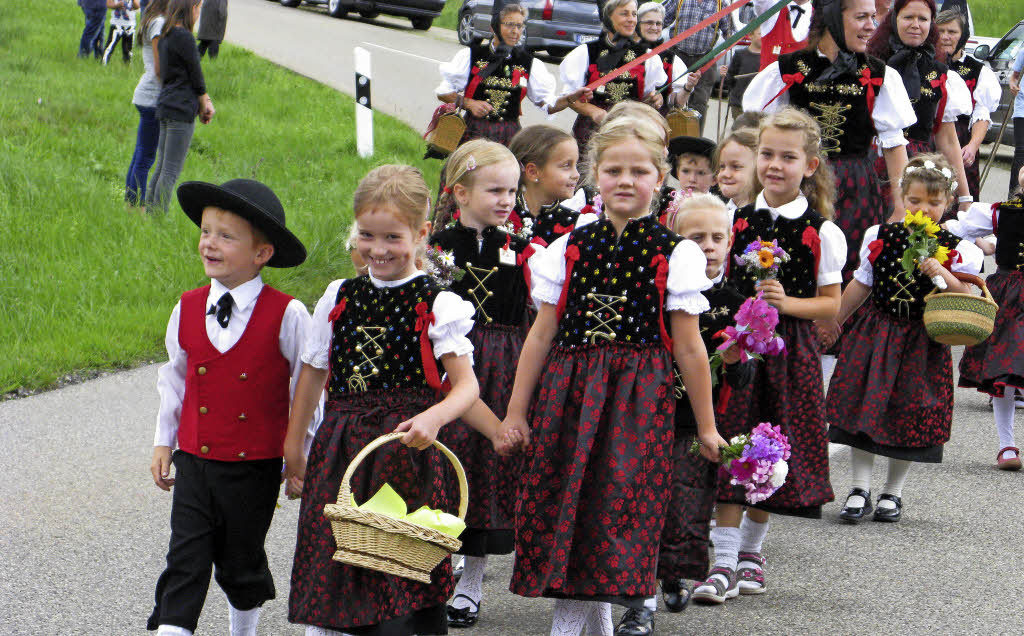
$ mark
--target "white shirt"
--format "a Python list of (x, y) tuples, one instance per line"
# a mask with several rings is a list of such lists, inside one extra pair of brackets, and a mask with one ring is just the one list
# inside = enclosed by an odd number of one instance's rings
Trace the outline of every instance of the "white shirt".
[[(154, 441), (154, 446), (176, 447), (187, 371), (187, 353), (181, 348), (178, 338), (181, 306), (179, 300), (171, 313), (165, 336), (165, 346), (170, 360), (159, 369), (157, 387), (161, 399)], [(212, 345), (222, 354), (236, 344), (243, 334), (254, 309), (259, 295), (264, 285), (259, 274), (254, 279), (229, 290), (217, 280), (212, 280), (206, 306), (215, 305), (224, 293), (230, 292), (233, 302), (231, 316), (227, 328), (222, 328), (213, 314), (205, 317), (206, 332)], [(278, 338), (281, 354), (288, 360), (290, 372), (289, 395), (292, 399), (302, 367), (300, 356), (301, 350), (310, 330), (310, 316), (302, 302), (293, 298), (287, 306), (282, 321)], [(318, 405), (308, 426), (305, 445), (307, 453), (321, 418), (322, 408)]]
[[(809, 1), (802, 5), (796, 2), (790, 2), (787, 6), (789, 22), (794, 40), (798, 42), (806, 40), (808, 36), (812, 13), (812, 2)], [(761, 15), (777, 3), (772, 0), (754, 0), (754, 10), (756, 15)], [(764, 22), (760, 27), (761, 35), (767, 35), (773, 30), (780, 15), (781, 10)], [(800, 15), (795, 28), (792, 26), (794, 17)], [(796, 12), (793, 7), (801, 8), (803, 14)]]
[(947, 99), (941, 121), (944, 122), (955, 122), (960, 115), (971, 115), (973, 110), (970, 91), (961, 76), (953, 70), (947, 72), (945, 85), (947, 94)]
[[(532, 61), (527, 82), (526, 97), (537, 107), (547, 111), (554, 107), (557, 100), (556, 93), (556, 80), (544, 63), (534, 58)], [(466, 47), (459, 50), (450, 62), (440, 63), (441, 82), (435, 90), (435, 95), (444, 95), (463, 91), (468, 84), (471, 70), (471, 50)]]
[[(983, 252), (972, 241), (961, 240), (955, 248), (962, 260), (951, 265), (951, 271), (979, 275), (984, 258)], [(874, 224), (865, 233), (860, 250), (860, 263), (854, 274), (854, 278), (866, 286), (873, 286), (873, 266), (870, 260), (870, 243), (877, 240), (880, 226)]]
[[(701, 292), (712, 287), (712, 282), (705, 276), (706, 258), (695, 242), (683, 239), (674, 249), (669, 259), (669, 270), (666, 285), (665, 311), (680, 311), (695, 315), (708, 310), (710, 305)], [(543, 302), (552, 305), (557, 305), (566, 276), (565, 265), (565, 252), (570, 234), (566, 234), (554, 241), (544, 252), (535, 254), (530, 259), (533, 298), (536, 305)], [(597, 214), (580, 214), (576, 223), (576, 229), (598, 220)]]
[[(883, 84), (876, 94), (872, 114), (874, 125), (883, 148), (889, 148), (907, 144), (902, 130), (916, 123), (916, 117), (900, 75), (890, 67), (886, 66)], [(773, 62), (752, 79), (743, 96), (743, 110), (750, 111), (776, 112), (790, 104), (789, 91), (783, 93), (769, 105), (765, 105), (787, 85), (782, 79), (778, 62)]]
[(964, 239), (972, 240), (994, 234), (993, 221), (993, 214), (997, 224), (999, 219), (999, 212), (998, 208), (993, 212), (991, 203), (975, 202), (965, 211), (958, 212), (957, 218), (947, 221), (945, 225), (948, 231)]
[[(821, 287), (842, 282), (842, 269), (846, 262), (848, 249), (845, 234), (831, 221), (825, 220), (818, 233), (821, 241), (819, 261), (817, 275), (817, 286)], [(803, 195), (777, 208), (768, 206), (763, 191), (756, 196), (755, 209), (766, 209), (770, 212), (773, 222), (780, 216), (792, 220), (797, 219), (804, 215), (808, 208), (808, 201)]]
[[(563, 86), (560, 95), (567, 95), (589, 84), (589, 51), (587, 45), (583, 44), (572, 50), (563, 60), (559, 66), (560, 75)], [(645, 75), (644, 84), (644, 96), (653, 92), (660, 86), (664, 85), (669, 79), (666, 75), (660, 57), (654, 54), (644, 62)]]
[(971, 127), (979, 121), (991, 121), (991, 113), (998, 108), (1002, 93), (999, 81), (995, 74), (987, 65), (982, 65), (973, 94), (973, 98), (975, 102), (970, 122)]
[[(434, 356), (438, 358), (447, 353), (454, 353), (458, 356), (469, 355), (472, 361), (473, 346), (466, 336), (472, 330), (474, 323), (473, 316), (475, 311), (472, 304), (451, 291), (442, 291), (436, 296), (431, 310), (435, 318), (435, 323), (428, 328), (428, 335), (432, 343)], [(303, 362), (319, 369), (327, 369), (333, 331), (329, 315), (336, 304), (338, 291), (345, 279), (339, 279), (330, 283), (314, 309), (312, 326), (301, 357)], [(370, 280), (375, 287), (397, 287), (419, 276), (426, 276), (424, 272), (418, 271), (408, 277), (392, 281), (381, 280), (369, 275)]]

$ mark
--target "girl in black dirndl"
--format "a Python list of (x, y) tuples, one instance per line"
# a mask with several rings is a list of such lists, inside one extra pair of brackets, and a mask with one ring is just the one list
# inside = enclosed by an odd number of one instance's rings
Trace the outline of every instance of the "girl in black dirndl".
[(542, 124), (526, 127), (515, 136), (508, 147), (522, 166), (520, 189), (516, 198), (515, 207), (509, 219), (515, 231), (530, 239), (534, 244), (545, 247), (574, 228), (579, 210), (561, 203), (573, 198), (580, 176), (578, 171), (579, 153), (575, 140), (571, 135), (556, 127)]
[[(507, 147), (478, 138), (459, 147), (448, 160), (450, 195), (458, 204), (457, 218), (432, 234), (430, 248), (452, 256), (455, 265), (463, 270), (462, 278), (451, 281), (451, 289), (473, 305), (475, 325), (469, 336), (474, 348), (474, 369), (478, 379), (482, 402), (496, 415), (495, 421), (504, 418), (507, 400), (528, 325), (529, 269), (527, 262), (534, 249), (527, 239), (517, 236), (506, 225), (519, 185), (519, 163)], [(514, 509), (521, 457), (498, 457), (489, 438), (460, 421), (445, 426), (438, 438), (462, 460), (471, 495), (460, 552), (465, 556), (463, 570), (447, 612), (450, 627), (469, 627), (476, 624), (482, 599), (482, 586), (488, 554), (509, 554), (514, 550), (513, 531)]]
[[(976, 245), (941, 229), (936, 234), (940, 252), (920, 263), (912, 276), (900, 266), (904, 251), (909, 247), (909, 232), (902, 220), (869, 228), (860, 250), (860, 264), (853, 280), (844, 291), (838, 322), (842, 324), (867, 300), (871, 304), (851, 321), (828, 392), (829, 440), (851, 447), (852, 488), (839, 518), (855, 524), (872, 510), (870, 480), (876, 454), (889, 457), (887, 478), (873, 515), (876, 521), (898, 522), (902, 513), (902, 490), (911, 462), (941, 462), (943, 444), (949, 440), (952, 420), (953, 394), (950, 347), (929, 339), (922, 320), (926, 295), (936, 288), (936, 276), (945, 280), (947, 292), (970, 293), (969, 286), (953, 277), (951, 271), (978, 275), (984, 256)], [(909, 210), (922, 210), (936, 224), (952, 200), (952, 171), (940, 154), (918, 155), (909, 162), (901, 183), (902, 199)]]
[(603, 31), (598, 39), (573, 49), (560, 63), (560, 74), (563, 86), (562, 93), (571, 97), (569, 105), (578, 115), (572, 129), (578, 144), (581, 158), (585, 156), (587, 143), (610, 109), (616, 104), (626, 100), (647, 101), (657, 109), (664, 101), (655, 90), (669, 79), (665, 73), (660, 57), (654, 56), (598, 88), (588, 101), (575, 98), (577, 91), (647, 52), (648, 47), (645, 43), (636, 41), (637, 13), (637, 0), (602, 0), (599, 4), (602, 20)]
[[(335, 503), (344, 472), (355, 455), (377, 437), (393, 431), (408, 431), (399, 444), (387, 444), (366, 458), (350, 480), (355, 501), (364, 502), (387, 482), (407, 501), (450, 512), (456, 510), (460, 493), (449, 461), (431, 445), (441, 427), (464, 414), (477, 401), (478, 389), (472, 369), (472, 343), (465, 337), (473, 327), (473, 306), (415, 267), (416, 246), (426, 239), (429, 193), (418, 169), (391, 165), (374, 169), (359, 185), (354, 196), (356, 250), (369, 267), (368, 274), (332, 282), (315, 308), (312, 332), (302, 355), (304, 368), (296, 387), (285, 445), (286, 479), (304, 480), (289, 603), (289, 621), (306, 625), (306, 635), (401, 636), (448, 633), (444, 604), (453, 587), (450, 558), (435, 567), (429, 584), (331, 560), (337, 546), (323, 508), (326, 503)], [(306, 461), (302, 452), (303, 423), (296, 418), (313, 410), (326, 383), (326, 411)], [(446, 372), (451, 390), (442, 396), (440, 374)]]
[[(736, 210), (729, 278), (746, 298), (762, 292), (763, 299), (780, 310), (777, 330), (787, 346), (785, 355), (769, 357), (758, 364), (754, 379), (746, 390), (734, 392), (721, 422), (725, 438), (749, 432), (762, 421), (779, 426), (793, 448), (785, 484), (763, 503), (748, 509), (743, 490), (720, 479), (716, 528), (710, 534), (716, 551), (710, 577), (694, 591), (694, 601), (720, 604), (740, 594), (761, 594), (766, 590), (762, 544), (769, 527), (768, 512), (820, 519), (822, 505), (834, 499), (829, 479), (827, 440), (819, 346), (812, 321), (835, 318), (839, 305), (842, 264), (846, 262), (846, 241), (838, 227), (829, 220), (834, 182), (821, 155), (822, 140), (816, 121), (801, 110), (788, 108), (771, 115), (762, 122), (758, 144), (757, 175), (764, 188), (753, 204)], [(778, 279), (757, 281), (753, 273), (737, 265), (734, 260), (751, 242), (776, 240), (791, 259), (779, 267)]]
[(655, 590), (657, 550), (666, 513), (665, 493), (671, 479), (674, 424), (673, 359), (681, 372), (693, 406), (705, 457), (716, 461), (718, 446), (725, 443), (715, 429), (708, 364), (696, 317), (709, 306), (700, 292), (711, 284), (704, 275), (705, 260), (698, 247), (663, 228), (651, 213), (651, 202), (665, 174), (663, 130), (643, 119), (622, 118), (595, 133), (589, 164), (604, 201), (603, 216), (581, 215), (573, 232), (558, 239), (531, 262), (535, 301), (540, 309), (524, 345), (504, 425), (506, 430), (531, 430), (516, 513), (516, 551), (511, 590), (520, 596), (556, 598), (552, 635), (576, 636), (586, 624), (589, 633), (611, 635), (610, 601), (638, 609)]
[(1016, 395), (1024, 393), (1024, 324), (1021, 318), (1022, 304), (1024, 297), (1024, 168), (1017, 175), (1019, 187), (1016, 195), (1007, 201), (993, 205), (976, 203), (957, 220), (947, 222), (946, 227), (953, 233), (965, 239), (975, 239), (994, 233), (998, 239), (995, 255), (998, 270), (987, 277), (986, 282), (994, 300), (999, 304), (992, 335), (982, 343), (965, 349), (959, 368), (959, 386), (974, 388), (991, 396), (1000, 449), (997, 454), (997, 467), (1003, 470), (1020, 470), (1022, 465), (1019, 451), (1014, 442), (1014, 420)]

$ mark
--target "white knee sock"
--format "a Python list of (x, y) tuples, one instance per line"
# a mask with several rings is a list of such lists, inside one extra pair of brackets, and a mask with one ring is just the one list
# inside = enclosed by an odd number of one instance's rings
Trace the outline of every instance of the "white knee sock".
[[(455, 589), (452, 604), (455, 609), (476, 608), (482, 599), (482, 586), (487, 560), (487, 556), (481, 557), (465, 556), (464, 561), (464, 571)], [(463, 597), (468, 597), (471, 601)]]
[(735, 570), (737, 566), (737, 557), (739, 549), (741, 532), (739, 528), (735, 527), (727, 527), (719, 526), (711, 531), (711, 540), (714, 545), (714, 567), (723, 567)]
[(336, 631), (318, 627), (306, 625), (305, 636), (350, 636), (343, 632)]
[(587, 621), (588, 602), (584, 601), (568, 599), (559, 599), (555, 602), (552, 626), (550, 636), (579, 636)]
[(261, 610), (258, 606), (249, 610), (239, 610), (229, 603), (229, 614), (230, 636), (256, 636), (256, 630)]
[(589, 606), (586, 611), (586, 618), (585, 631), (588, 636), (613, 636), (614, 626), (612, 622), (611, 609), (610, 603), (600, 602), (588, 602)]
[[(889, 458), (889, 462), (886, 482), (881, 492), (894, 495), (898, 497), (902, 497), (902, 489), (910, 469), (911, 462), (904, 460)], [(892, 509), (896, 507), (895, 503), (885, 499), (878, 500), (878, 507)]]
[(741, 521), (740, 530), (741, 535), (739, 547), (739, 552), (757, 553), (758, 555), (762, 550), (762, 544), (770, 525), (770, 520), (760, 523), (752, 520), (746, 513)]
[[(874, 463), (874, 454), (868, 452), (860, 449), (851, 447), (851, 479), (853, 488), (860, 488), (866, 491), (870, 492), (870, 484)], [(866, 502), (863, 497), (857, 496), (851, 496), (845, 504), (855, 508), (864, 506)]]
[[(1015, 447), (1014, 424), (1016, 391), (1007, 387), (1003, 397), (993, 398), (993, 408), (997, 433), (999, 440), (999, 448)], [(1016, 454), (1011, 451), (1003, 454), (1003, 458), (1012, 458)]]
[(165, 625), (160, 625), (157, 632), (157, 636), (192, 636), (193, 632), (179, 626)]
[(822, 375), (823, 385), (827, 386), (834, 372), (835, 367), (837, 363), (837, 356), (831, 355), (822, 355), (821, 359), (822, 369)]
[(650, 611), (655, 612), (657, 611), (657, 595), (647, 597), (644, 602), (644, 607)]

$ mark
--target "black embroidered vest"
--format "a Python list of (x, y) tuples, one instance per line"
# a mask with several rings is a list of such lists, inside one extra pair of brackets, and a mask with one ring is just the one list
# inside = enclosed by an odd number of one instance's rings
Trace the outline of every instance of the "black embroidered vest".
[[(617, 77), (595, 91), (592, 103), (596, 106), (607, 110), (619, 102), (629, 100), (638, 101), (642, 99), (644, 90), (645, 64), (639, 64), (630, 71)], [(599, 39), (587, 44), (589, 63), (586, 82), (590, 83), (609, 73), (619, 67), (646, 53), (646, 45), (639, 43), (628, 43), (625, 53), (616, 64), (616, 57), (603, 34)]]
[(470, 76), (465, 97), (489, 102), (494, 109), (484, 118), (496, 121), (518, 121), (521, 115), (521, 101), (525, 97), (533, 58), (523, 47), (515, 47), (508, 58), (501, 61), (499, 67), (482, 80), (475, 82), (478, 76), (493, 60), (495, 55), (488, 43), (470, 46)]
[(729, 278), (743, 296), (752, 297), (756, 295), (754, 274), (734, 262), (734, 257), (740, 255), (749, 244), (759, 239), (766, 241), (777, 239), (779, 246), (790, 255), (790, 261), (780, 266), (778, 279), (788, 296), (807, 298), (817, 296), (817, 266), (821, 248), (820, 229), (826, 219), (816, 211), (809, 209), (797, 219), (789, 219), (779, 216), (773, 224), (770, 212), (766, 209), (756, 210), (752, 204), (736, 210), (733, 231), (733, 244), (730, 254), (730, 269)]
[[(820, 124), (822, 135), (822, 149), (832, 158), (843, 156), (865, 156), (870, 148), (871, 140), (876, 133), (869, 102), (878, 97), (885, 74), (885, 64), (877, 58), (863, 54), (857, 54), (858, 68), (856, 75), (850, 74), (824, 82), (817, 79), (832, 64), (829, 60), (815, 52), (800, 51), (779, 56), (779, 72), (784, 77), (799, 73), (804, 76), (802, 80), (792, 85), (788, 92), (791, 104), (808, 112)], [(869, 88), (874, 93), (871, 100)]]
[(436, 295), (444, 289), (430, 276), (419, 276), (397, 287), (375, 287), (367, 275), (343, 281), (339, 289), (336, 304), (344, 307), (333, 324), (333, 334), (329, 362), (328, 398), (332, 399), (347, 394), (367, 391), (415, 388), (429, 389), (421, 355), (421, 330), (417, 328), (418, 304), (424, 313), (431, 313)]
[[(522, 326), (526, 320), (526, 308), (529, 297), (524, 275), (525, 256), (521, 256), (525, 250), (532, 254), (529, 242), (495, 227), (486, 227), (482, 233), (482, 247), (478, 242), (477, 232), (458, 221), (432, 236), (430, 243), (454, 254), (456, 265), (466, 271), (461, 279), (452, 283), (451, 290), (473, 304), (476, 309), (474, 320), (480, 325), (491, 324), (513, 326)], [(507, 245), (515, 257), (515, 261), (502, 262), (500, 255)]]
[(1017, 196), (998, 205), (999, 217), (995, 233), (998, 238), (996, 248), (995, 259), (998, 266), (1004, 269), (1024, 270), (1024, 195)]
[(528, 210), (521, 192), (517, 197), (515, 212), (520, 224), (529, 219), (530, 239), (540, 238), (544, 245), (548, 245), (561, 236), (570, 232), (574, 228), (579, 212), (563, 206), (559, 201), (547, 206), (543, 206), (535, 213)]
[[(558, 328), (556, 344), (570, 347), (588, 344), (626, 343), (640, 345), (664, 343), (661, 334), (664, 300), (656, 284), (656, 274), (660, 263), (667, 277), (668, 262), (675, 247), (682, 239), (662, 226), (653, 214), (637, 219), (629, 220), (619, 237), (609, 219), (603, 218), (576, 229), (570, 236), (566, 250), (567, 271), (570, 267), (565, 309)], [(570, 255), (576, 252), (579, 257), (570, 265)]]
[(945, 90), (944, 84), (948, 66), (932, 59), (927, 60), (933, 68), (927, 72), (922, 74), (921, 80), (922, 84), (919, 99), (911, 100), (917, 119), (916, 123), (904, 130), (905, 136), (910, 140), (925, 142), (931, 140), (936, 128), (936, 115)]
[[(965, 82), (972, 96), (972, 108), (975, 103), (974, 94), (981, 71), (983, 63), (968, 55), (964, 55), (960, 60), (954, 62), (949, 66), (950, 72), (956, 72)], [(956, 128), (961, 146), (965, 145), (971, 140), (970, 126), (971, 114), (958, 115)]]
[[(881, 241), (881, 249), (872, 264), (873, 276), (872, 302), (876, 308), (898, 319), (917, 321), (922, 319), (925, 304), (924, 297), (935, 288), (929, 277), (916, 270), (912, 278), (908, 277), (901, 265), (903, 254), (909, 244), (907, 231), (902, 222), (884, 224), (880, 226), (877, 240)], [(941, 229), (937, 235), (938, 244), (951, 250), (955, 249), (961, 239), (946, 231)]]

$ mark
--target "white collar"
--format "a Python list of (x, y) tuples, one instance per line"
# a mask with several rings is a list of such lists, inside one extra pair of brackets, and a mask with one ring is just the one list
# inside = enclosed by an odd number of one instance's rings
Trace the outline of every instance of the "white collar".
[(726, 203), (727, 209), (731, 212), (735, 212), (735, 210), (737, 210), (739, 206), (735, 203), (733, 199), (731, 199)]
[(210, 303), (215, 303), (222, 297), (224, 293), (230, 293), (234, 306), (238, 309), (244, 309), (254, 302), (259, 295), (264, 285), (260, 275), (258, 273), (256, 277), (248, 281), (237, 286), (233, 289), (229, 289), (224, 285), (215, 279), (211, 279), (211, 284), (208, 301)]
[(792, 220), (800, 217), (808, 210), (808, 203), (806, 198), (801, 194), (795, 199), (777, 208), (773, 208), (768, 205), (763, 191), (756, 197), (755, 209), (767, 209), (771, 214), (773, 221), (780, 216)]
[(371, 274), (368, 274), (371, 282), (375, 287), (398, 287), (410, 281), (419, 276), (425, 275), (425, 271), (417, 270), (411, 275), (402, 279), (392, 280), (383, 280), (375, 277)]
[(724, 278), (726, 268), (723, 266), (717, 276), (712, 279), (713, 286), (719, 284)]

